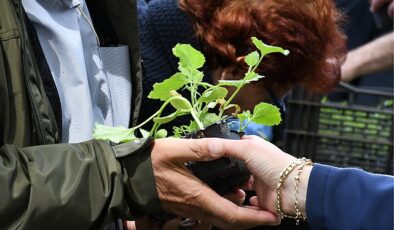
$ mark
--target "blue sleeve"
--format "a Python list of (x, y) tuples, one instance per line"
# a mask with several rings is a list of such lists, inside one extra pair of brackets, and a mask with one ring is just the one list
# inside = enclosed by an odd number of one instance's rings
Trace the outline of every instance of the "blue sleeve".
[(358, 169), (341, 169), (329, 166), (315, 164), (311, 173), (308, 186), (306, 206), (306, 210), (309, 224), (311, 229), (328, 230), (336, 230), (340, 229), (353, 230), (371, 229), (376, 230), (393, 230), (394, 181), (394, 177), (382, 175), (371, 174)]

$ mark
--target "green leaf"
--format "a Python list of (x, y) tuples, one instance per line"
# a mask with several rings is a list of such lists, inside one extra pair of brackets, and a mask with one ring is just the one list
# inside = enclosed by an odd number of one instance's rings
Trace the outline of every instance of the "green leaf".
[(193, 83), (197, 83), (202, 82), (204, 75), (204, 73), (196, 69), (193, 69), (185, 67), (179, 66), (178, 68), (182, 74), (186, 76), (188, 80), (188, 83), (195, 82)]
[(153, 99), (160, 99), (161, 101), (165, 101), (171, 96), (170, 93), (171, 91), (180, 89), (181, 88), (186, 84), (188, 83), (187, 77), (181, 73), (177, 73), (172, 76), (164, 81), (160, 83), (156, 83), (153, 85), (153, 89), (148, 96), (148, 98)]
[(280, 47), (275, 46), (271, 46), (264, 43), (260, 40), (255, 37), (252, 37), (252, 41), (256, 47), (260, 50), (262, 56), (264, 56), (271, 53), (282, 53), (282, 54), (287, 56), (290, 52), (289, 50), (286, 50)]
[(247, 83), (249, 83), (253, 81), (257, 81), (265, 77), (261, 75), (256, 74), (258, 73), (252, 72), (250, 72), (246, 74), (245, 79)]
[(173, 97), (172, 97), (170, 102), (173, 107), (177, 110), (184, 112), (186, 111), (190, 111), (192, 108), (192, 106), (190, 102), (185, 98), (181, 96), (175, 96)]
[(257, 64), (258, 64), (260, 58), (260, 54), (256, 51), (252, 52), (245, 57), (245, 61), (249, 67), (252, 67), (256, 65)]
[(182, 137), (183, 134), (184, 136), (184, 133), (180, 127), (178, 127), (174, 126), (173, 129), (173, 133), (174, 137), (178, 138)]
[(129, 129), (122, 127), (112, 127), (99, 124), (96, 124), (93, 132), (93, 136), (95, 139), (104, 140), (108, 140), (117, 143), (126, 142), (137, 139), (134, 134), (134, 129)]
[(278, 107), (263, 102), (258, 104), (254, 107), (253, 115), (251, 119), (253, 122), (264, 125), (270, 126), (274, 125), (278, 125), (281, 121), (281, 115)]
[(179, 58), (179, 67), (185, 68), (188, 69), (196, 69), (200, 68), (204, 65), (205, 61), (205, 58), (203, 54), (199, 51), (194, 48), (189, 44), (177, 44), (172, 50), (174, 55)]
[(237, 114), (237, 119), (238, 117), (241, 121), (248, 120), (252, 119), (252, 115), (249, 110), (246, 110), (239, 114)]
[(205, 114), (201, 114), (201, 120), (204, 125), (204, 127), (206, 127), (219, 121), (220, 119), (220, 117), (214, 113), (203, 113)]
[(216, 107), (217, 106), (217, 102), (216, 101), (214, 102), (209, 102), (206, 107), (209, 109), (212, 109)]
[(243, 80), (219, 80), (219, 82), (218, 86), (227, 86), (238, 87), (243, 84), (244, 84)]
[(220, 98), (225, 98), (228, 92), (229, 91), (225, 88), (217, 86), (213, 87), (206, 90), (205, 90), (201, 96), (198, 100), (198, 103), (202, 103), (203, 102), (207, 103), (209, 102), (213, 102)]
[(155, 135), (155, 139), (163, 138), (167, 137), (167, 133), (168, 134), (166, 130), (165, 129), (161, 129), (157, 131)]
[(157, 117), (153, 118), (153, 121), (158, 124), (164, 124), (172, 121), (178, 116), (179, 112), (177, 111), (169, 115), (162, 117)]
[(143, 138), (146, 138), (150, 136), (150, 132), (141, 128), (139, 130)]
[(191, 81), (195, 83), (200, 82), (202, 82), (204, 76), (203, 72), (197, 70), (193, 70), (192, 73), (191, 77)]

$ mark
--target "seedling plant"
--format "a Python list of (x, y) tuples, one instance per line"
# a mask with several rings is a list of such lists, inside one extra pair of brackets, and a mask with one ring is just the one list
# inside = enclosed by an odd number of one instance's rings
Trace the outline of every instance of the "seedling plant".
[[(153, 89), (147, 97), (151, 99), (163, 101), (161, 108), (143, 122), (133, 128), (115, 127), (108, 127), (103, 125), (97, 124), (94, 132), (94, 138), (99, 139), (108, 140), (118, 143), (131, 141), (137, 138), (137, 131), (143, 137), (151, 136), (155, 138), (163, 138), (167, 136), (167, 131), (164, 129), (160, 129), (161, 125), (168, 123), (181, 116), (190, 115), (193, 119), (189, 124), (173, 127), (173, 136), (180, 137), (198, 130), (202, 130), (211, 125), (223, 121), (227, 119), (226, 111), (233, 111), (233, 115), (239, 119), (240, 127), (238, 131), (242, 133), (250, 122), (270, 126), (279, 124), (281, 120), (280, 112), (278, 108), (270, 104), (262, 102), (256, 105), (252, 111), (242, 111), (239, 105), (232, 103), (233, 100), (242, 88), (246, 85), (264, 78), (264, 76), (257, 74), (256, 70), (266, 55), (273, 53), (280, 53), (287, 56), (290, 52), (279, 47), (267, 45), (253, 36), (252, 41), (257, 50), (248, 54), (245, 58), (248, 69), (243, 78), (239, 80), (220, 80), (218, 84), (214, 85), (203, 81), (204, 73), (200, 70), (205, 63), (205, 58), (203, 54), (188, 44), (177, 44), (172, 50), (174, 55), (179, 58), (178, 67), (178, 72), (162, 82), (154, 84)], [(169, 106), (173, 107), (174, 111), (168, 115), (162, 115), (164, 110)], [(179, 92), (187, 90), (190, 95), (190, 100), (182, 96)], [(149, 131), (142, 128), (151, 121), (153, 121), (153, 126)], [(235, 89), (229, 97), (227, 87), (234, 87)]]

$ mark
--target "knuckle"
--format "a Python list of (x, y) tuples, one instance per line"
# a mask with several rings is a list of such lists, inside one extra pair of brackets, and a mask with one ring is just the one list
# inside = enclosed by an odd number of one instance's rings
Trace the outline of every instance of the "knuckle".
[(193, 140), (190, 145), (190, 150), (199, 158), (203, 157), (204, 147), (201, 143), (201, 141), (195, 140)]
[(203, 139), (195, 140), (191, 143), (190, 148), (190, 149), (196, 156), (198, 158), (202, 160), (208, 160), (214, 158), (216, 158), (222, 151), (222, 142), (217, 138), (211, 138), (209, 139)]

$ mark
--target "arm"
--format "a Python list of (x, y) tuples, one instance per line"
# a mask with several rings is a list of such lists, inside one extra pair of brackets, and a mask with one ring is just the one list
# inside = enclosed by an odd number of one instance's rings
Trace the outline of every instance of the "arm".
[[(0, 211), (0, 226), (6, 229), (23, 228), (30, 229), (53, 229), (55, 225), (57, 229), (97, 229), (119, 217), (128, 218), (129, 209), (136, 210), (147, 209), (145, 200), (150, 199), (149, 195), (156, 192), (154, 184), (149, 184), (150, 180), (154, 181), (149, 159), (148, 166), (144, 168), (144, 159), (137, 159), (137, 167), (133, 168), (138, 172), (130, 176), (129, 181), (144, 178), (148, 191), (138, 190), (128, 198), (124, 188), (128, 181), (123, 179), (123, 170), (115, 155), (126, 155), (134, 152), (142, 146), (134, 143), (124, 144), (113, 150), (107, 142), (99, 141), (91, 141), (79, 144), (62, 144), (21, 148), (9, 145), (1, 146), (0, 153)], [(131, 201), (126, 204), (125, 199)]]
[(347, 56), (347, 60), (342, 67), (342, 75), (341, 80), (348, 82), (362, 75), (385, 70), (393, 66), (394, 46), (394, 31), (388, 34), (383, 36), (356, 49), (349, 52)]
[(346, 229), (350, 230), (363, 229), (390, 230), (394, 227), (393, 223), (394, 185), (394, 178), (390, 176), (371, 174), (358, 169), (341, 169), (333, 167), (316, 164), (311, 172), (309, 182), (307, 189), (306, 211), (308, 215), (309, 223), (312, 229)]
[[(316, 164), (312, 166), (307, 166), (303, 169), (299, 180), (297, 197), (299, 209), (307, 218), (312, 229), (325, 229), (329, 230), (344, 229), (350, 230), (363, 229), (391, 230), (393, 227), (394, 178), (390, 176), (372, 174), (356, 169), (342, 169)], [(238, 141), (238, 145), (233, 145), (230, 140), (226, 148), (227, 155), (244, 160), (254, 177), (254, 187), (258, 196), (250, 199), (251, 204), (276, 213), (276, 188), (281, 173), (295, 158), (285, 153), (273, 145), (257, 137), (246, 136), (243, 141)], [(295, 215), (295, 182), (296, 170), (292, 171), (284, 181), (281, 191), (281, 207), (284, 214)]]
[(116, 218), (134, 219), (148, 213), (155, 213), (161, 208), (165, 211), (179, 216), (202, 220), (222, 228), (244, 228), (262, 224), (278, 224), (278, 218), (268, 211), (240, 207), (217, 194), (194, 176), (185, 166), (185, 162), (202, 160), (207, 161), (222, 157), (225, 153), (221, 147), (224, 140), (216, 139), (183, 140), (166, 138), (152, 142), (140, 140), (111, 147), (106, 142), (92, 141), (74, 145), (62, 144), (22, 148), (7, 145), (2, 147), (0, 151), (0, 202), (0, 226), (10, 229), (19, 227), (24, 228), (53, 229), (54, 225), (58, 229), (96, 229)]

